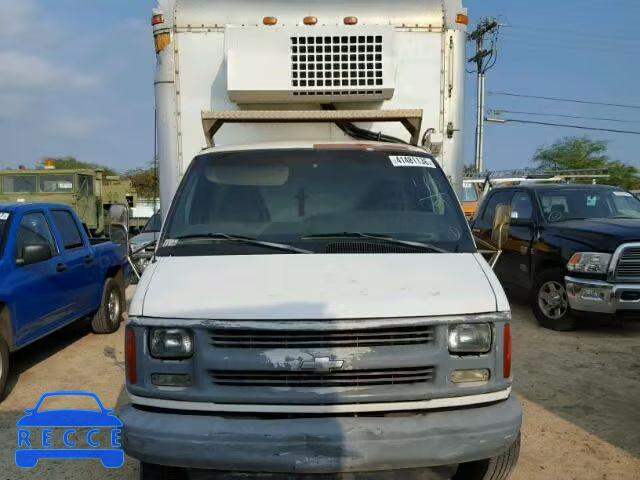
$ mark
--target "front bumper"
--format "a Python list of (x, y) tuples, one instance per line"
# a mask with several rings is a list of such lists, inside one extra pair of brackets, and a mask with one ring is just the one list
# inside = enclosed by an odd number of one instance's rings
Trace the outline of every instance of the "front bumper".
[(604, 281), (588, 279), (580, 279), (566, 276), (565, 281), (569, 303), (572, 309), (579, 312), (590, 312), (608, 314), (615, 314), (621, 312), (636, 311), (640, 311), (640, 284), (614, 284)]
[(271, 418), (149, 410), (127, 405), (118, 416), (123, 423), (122, 446), (127, 454), (144, 462), (180, 467), (258, 473), (296, 473), (307, 474), (390, 471), (450, 465), (493, 457), (502, 453), (516, 440), (521, 427), (522, 415), (519, 403), (512, 397), (504, 401), (487, 405), (419, 413), (414, 412), (384, 416), (359, 416)]

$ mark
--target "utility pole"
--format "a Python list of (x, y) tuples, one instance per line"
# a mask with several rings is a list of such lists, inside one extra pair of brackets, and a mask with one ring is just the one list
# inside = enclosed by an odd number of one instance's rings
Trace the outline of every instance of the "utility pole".
[[(499, 23), (494, 19), (482, 19), (475, 30), (468, 35), (468, 39), (476, 42), (476, 55), (469, 60), (469, 63), (475, 63), (477, 68), (477, 118), (475, 150), (475, 168), (478, 173), (484, 172), (485, 168), (484, 161), (484, 135), (485, 101), (485, 80), (486, 72), (495, 65), (495, 60), (497, 60), (497, 52), (496, 45)], [(485, 49), (485, 36), (494, 34), (491, 49)]]

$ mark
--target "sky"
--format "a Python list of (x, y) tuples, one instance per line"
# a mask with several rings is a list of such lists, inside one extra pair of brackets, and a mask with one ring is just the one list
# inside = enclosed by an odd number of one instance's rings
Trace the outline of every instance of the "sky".
[[(149, 165), (153, 156), (153, 79), (155, 60), (149, 18), (155, 0), (0, 0), (0, 168), (35, 165), (41, 158), (71, 155), (85, 161), (111, 166), (120, 171)], [(640, 30), (636, 27), (640, 14), (640, 2), (632, 0), (465, 0), (473, 23), (484, 16), (497, 16), (503, 26), (499, 38), (499, 58), (487, 77), (487, 91), (576, 99), (640, 106)], [(566, 128), (507, 123), (487, 125), (485, 155), (487, 168), (493, 170), (529, 166), (536, 149), (569, 135), (587, 135), (609, 141), (611, 157), (640, 167), (640, 136), (575, 130)], [(506, 113), (502, 117), (557, 123), (567, 123), (625, 130), (640, 131), (640, 108), (627, 109), (502, 96), (490, 93), (487, 98), (487, 109), (616, 119), (618, 122)], [(475, 119), (475, 75), (468, 74), (465, 129), (466, 163), (473, 163)]]

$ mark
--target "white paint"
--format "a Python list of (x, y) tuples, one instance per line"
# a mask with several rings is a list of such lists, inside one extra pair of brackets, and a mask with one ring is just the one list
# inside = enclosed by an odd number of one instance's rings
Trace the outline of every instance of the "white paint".
[(509, 301), (503, 288), (495, 273), (482, 254), (478, 253), (475, 256), (476, 260), (483, 270), (490, 284), (496, 299), (496, 311), (501, 312), (507, 312), (510, 316), (510, 310), (511, 312)]
[(129, 307), (129, 318), (141, 316), (143, 312), (143, 307), (146, 293), (150, 282), (154, 275), (157, 264), (158, 263), (152, 262), (146, 268), (137, 286)]
[(197, 402), (166, 400), (136, 396), (127, 391), (131, 404), (180, 411), (234, 412), (241, 413), (280, 413), (303, 414), (339, 414), (385, 412), (393, 412), (450, 408), (484, 404), (508, 399), (511, 393), (511, 387), (501, 391), (483, 394), (428, 400), (409, 402), (369, 403), (334, 405), (272, 405), (250, 404), (218, 404), (210, 402)]
[(432, 168), (436, 168), (434, 162), (430, 159), (426, 157), (410, 156), (389, 156), (391, 162), (394, 167), (411, 167)]
[[(299, 8), (291, 8), (291, 0), (173, 0), (177, 3), (176, 16), (176, 25), (181, 28), (222, 25), (262, 25), (263, 16), (274, 16), (278, 18), (278, 25), (299, 25), (306, 15), (315, 15), (319, 20), (319, 25), (343, 25), (343, 17), (352, 15), (358, 17), (360, 24), (389, 24), (397, 26), (408, 25), (412, 26), (419, 25), (425, 27), (431, 25), (436, 28), (441, 28), (443, 24), (442, 0), (403, 0), (389, 8), (388, 0), (369, 0), (365, 2), (350, 0), (324, 0), (320, 2), (303, 1)], [(460, 0), (445, 0), (449, 11), (461, 4)]]
[(159, 257), (153, 268), (153, 281), (139, 285), (136, 299), (145, 290), (143, 315), (147, 317), (192, 319), (255, 320), (390, 318), (474, 314), (496, 312), (496, 294), (474, 254), (427, 254), (315, 255), (273, 254), (269, 255), (230, 256)]

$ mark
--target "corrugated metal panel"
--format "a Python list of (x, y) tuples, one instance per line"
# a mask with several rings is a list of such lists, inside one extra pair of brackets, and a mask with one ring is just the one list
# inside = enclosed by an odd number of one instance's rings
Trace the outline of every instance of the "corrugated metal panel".
[(176, 0), (176, 28), (193, 27), (209, 27), (229, 25), (240, 26), (262, 25), (262, 19), (266, 16), (274, 16), (278, 18), (278, 25), (292, 26), (302, 24), (305, 16), (317, 16), (319, 25), (343, 25), (344, 16), (357, 16), (361, 25), (388, 25), (414, 27), (427, 27), (440, 28), (444, 26), (444, 7), (462, 9), (461, 0), (321, 0), (271, 0), (267, 3), (263, 0)]

